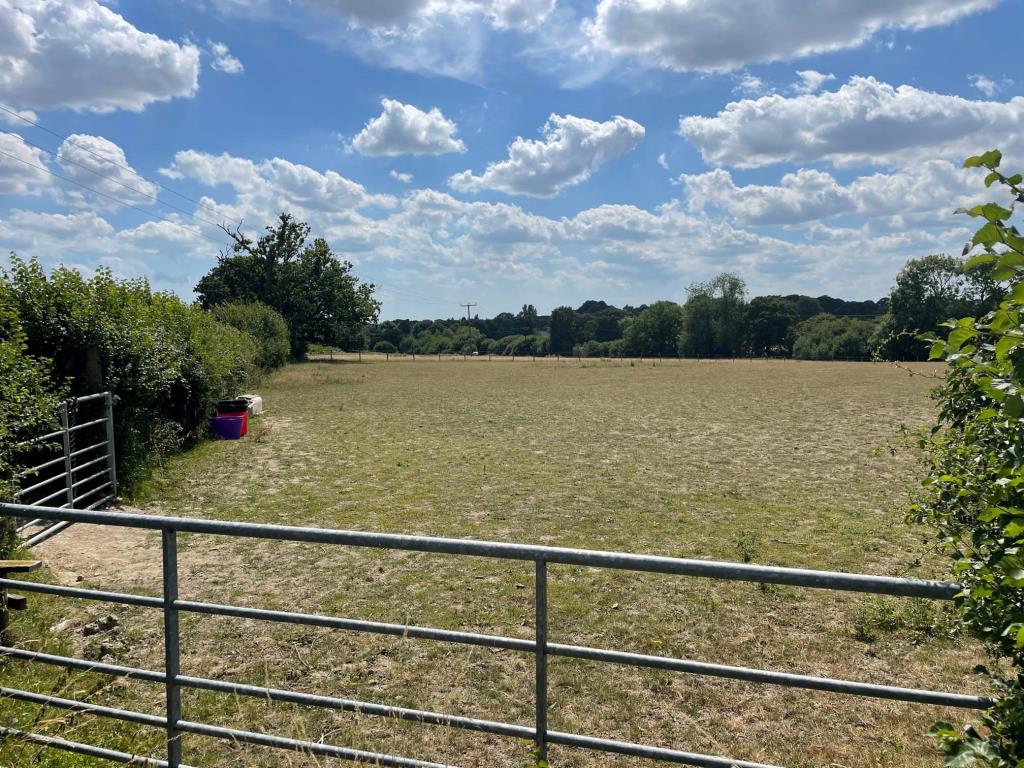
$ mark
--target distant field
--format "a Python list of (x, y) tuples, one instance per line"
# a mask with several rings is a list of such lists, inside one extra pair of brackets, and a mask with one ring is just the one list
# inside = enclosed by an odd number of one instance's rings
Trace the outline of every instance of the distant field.
[[(880, 364), (794, 362), (582, 361), (391, 360), (318, 362), (286, 367), (261, 388), (268, 411), (249, 440), (205, 444), (156, 472), (139, 506), (168, 514), (503, 540), (900, 575), (937, 576), (921, 534), (901, 522), (918, 471), (898, 432), (932, 422), (931, 378)], [(944, 636), (942, 616), (929, 604), (823, 592), (551, 566), (550, 640), (915, 687), (972, 691), (976, 648)], [(969, 713), (559, 659), (551, 660), (551, 728), (792, 766), (933, 766), (941, 760), (924, 732), (935, 718), (963, 720)], [(181, 554), (183, 597), (532, 637), (532, 568), (523, 564), (187, 537)], [(183, 618), (184, 672), (532, 725), (532, 656), (509, 652), (193, 616)], [(479, 768), (529, 765), (528, 744), (502, 738), (187, 692), (184, 716)], [(160, 556), (155, 536), (75, 527), (39, 550), (59, 578), (111, 589), (157, 592)], [(27, 665), (9, 662), (0, 672), (11, 683), (161, 711), (161, 691), (135, 683), (102, 687), (92, 676), (29, 675)], [(113, 656), (126, 664), (161, 668), (159, 617), (142, 609), (119, 609)], [(186, 737), (186, 762), (204, 766), (313, 765), (312, 759)], [(104, 606), (33, 599), (35, 608), (16, 625), (25, 646), (65, 615), (80, 623), (108, 612)], [(69, 730), (80, 738), (121, 748), (157, 747), (161, 736), (123, 724), (112, 727), (79, 716)], [(92, 766), (88, 760), (0, 746), (0, 765)], [(652, 763), (554, 747), (552, 766), (638, 766)], [(95, 655), (100, 640), (68, 631), (44, 646)], [(2, 721), (34, 711), (0, 703)], [(64, 716), (48, 712), (50, 729)]]

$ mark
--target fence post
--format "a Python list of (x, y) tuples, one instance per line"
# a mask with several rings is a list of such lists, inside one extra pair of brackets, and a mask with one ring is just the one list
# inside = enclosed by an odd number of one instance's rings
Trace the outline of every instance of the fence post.
[(165, 646), (167, 763), (169, 768), (180, 768), (182, 757), (181, 734), (176, 725), (181, 719), (181, 696), (177, 680), (180, 674), (180, 656), (178, 612), (174, 604), (178, 598), (177, 542), (176, 532), (172, 529), (163, 529), (162, 534), (163, 599), (164, 635)]
[(545, 559), (537, 559), (535, 570), (535, 633), (536, 637), (535, 662), (536, 733), (535, 738), (536, 757), (538, 763), (547, 759), (547, 744), (546, 740), (547, 728), (548, 695), (547, 686), (547, 631), (548, 627), (547, 604), (547, 565)]
[(74, 495), (71, 452), (71, 436), (70, 432), (68, 400), (64, 400), (61, 405), (60, 414), (60, 421), (63, 432), (62, 436), (66, 485), (66, 504), (69, 508), (74, 506)]
[(107, 454), (111, 484), (111, 496), (116, 498), (117, 494), (116, 462), (114, 436), (113, 409), (112, 393), (106, 392), (104, 398), (104, 403), (106, 423)]

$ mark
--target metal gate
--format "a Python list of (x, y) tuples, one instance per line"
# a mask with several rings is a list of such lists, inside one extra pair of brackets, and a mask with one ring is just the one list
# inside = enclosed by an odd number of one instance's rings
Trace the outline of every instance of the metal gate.
[[(117, 490), (112, 397), (110, 391), (64, 400), (58, 410), (61, 429), (19, 443), (17, 447), (30, 452), (34, 461), (45, 460), (20, 472), (18, 478), (22, 487), (14, 495), (16, 500), (29, 507), (56, 506), (55, 501), (62, 500), (59, 508), (95, 509), (114, 498)], [(42, 542), (69, 526), (69, 522), (52, 521), (30, 513), (19, 521), (17, 528), (29, 547)], [(62, 470), (42, 480), (37, 479), (58, 469)]]
[[(42, 519), (67, 523), (78, 522), (161, 531), (163, 594), (157, 597), (0, 579), (0, 588), (14, 587), (24, 591), (151, 608), (163, 612), (165, 666), (163, 671), (126, 667), (0, 646), (0, 656), (152, 682), (164, 687), (165, 715), (159, 716), (2, 687), (0, 696), (159, 728), (166, 731), (166, 758), (133, 755), (0, 725), (0, 734), (32, 743), (121, 762), (173, 768), (184, 767), (181, 734), (190, 734), (384, 766), (411, 768), (452, 768), (437, 763), (226, 727), (188, 719), (182, 710), (181, 689), (194, 689), (416, 722), (532, 740), (540, 762), (550, 744), (708, 768), (774, 768), (760, 763), (548, 729), (547, 658), (556, 656), (850, 695), (981, 710), (994, 703), (984, 697), (820, 677), (550, 642), (548, 638), (548, 566), (568, 565), (940, 600), (952, 600), (960, 586), (945, 582), (623, 553), (467, 540), (115, 513), (82, 511), (0, 504), (0, 516), (19, 516), (31, 511)], [(177, 536), (178, 532), (502, 559), (535, 563), (534, 640), (186, 600), (178, 597)], [(182, 612), (268, 621), (511, 650), (535, 656), (535, 716), (533, 724), (505, 723), (180, 674), (178, 622)]]

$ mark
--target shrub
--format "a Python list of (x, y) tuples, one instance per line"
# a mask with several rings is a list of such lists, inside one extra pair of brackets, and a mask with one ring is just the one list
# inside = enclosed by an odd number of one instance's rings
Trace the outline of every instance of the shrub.
[[(995, 768), (1016, 768), (1024, 763), (1024, 489), (1024, 322), (1024, 236), (1008, 221), (1014, 212), (993, 202), (961, 212), (984, 221), (963, 254), (975, 253), (964, 268), (984, 268), (1001, 286), (1002, 299), (997, 308), (982, 316), (948, 321), (943, 338), (932, 338), (931, 358), (947, 360), (949, 371), (937, 394), (940, 404), (939, 423), (926, 443), (928, 471), (926, 496), (911, 511), (911, 517), (934, 528), (938, 547), (947, 554), (961, 590), (954, 600), (963, 626), (987, 645), (997, 663), (985, 670), (998, 696), (997, 702), (982, 713), (980, 725), (959, 731), (951, 723), (937, 723), (931, 731), (948, 754), (946, 766), (986, 765)], [(987, 168), (986, 186), (997, 182), (1007, 188), (1012, 199), (1024, 202), (1021, 173), (1008, 177), (996, 170), (1002, 157), (997, 150), (967, 160), (964, 166)]]
[(286, 363), (290, 352), (289, 331), (287, 323), (282, 315), (268, 306), (258, 302), (246, 303), (235, 302), (217, 306), (213, 311), (214, 317), (219, 321), (249, 334), (255, 341), (258, 347), (256, 366), (265, 371), (277, 369)]
[(397, 350), (395, 346), (392, 342), (385, 340), (381, 340), (376, 343), (373, 348), (373, 352), (384, 353), (395, 353)]
[(12, 256), (10, 270), (3, 273), (3, 282), (22, 329), (25, 353), (52, 360), (52, 381), (67, 383), (71, 392), (81, 395), (110, 389), (115, 399), (115, 429), (119, 479), (123, 488), (131, 488), (149, 462), (199, 436), (216, 400), (235, 393), (256, 372), (257, 343), (247, 334), (219, 321), (197, 306), (187, 306), (173, 294), (153, 293), (144, 280), (116, 280), (108, 270), (100, 270), (89, 280), (74, 270), (59, 267), (48, 277), (36, 261), (26, 262)]
[(871, 321), (846, 317), (840, 317), (822, 313), (797, 324), (794, 329), (793, 356), (799, 359), (818, 360), (868, 360), (871, 356), (870, 341), (876, 325)]
[[(15, 446), (21, 441), (56, 428), (56, 417), (58, 402), (63, 393), (51, 384), (49, 361), (39, 360), (25, 355), (24, 334), (16, 315), (13, 298), (8, 287), (0, 281), (0, 501), (11, 501), (16, 487), (16, 475), (19, 468), (21, 450)], [(0, 521), (0, 560), (10, 556), (16, 544), (13, 520), (8, 518)]]

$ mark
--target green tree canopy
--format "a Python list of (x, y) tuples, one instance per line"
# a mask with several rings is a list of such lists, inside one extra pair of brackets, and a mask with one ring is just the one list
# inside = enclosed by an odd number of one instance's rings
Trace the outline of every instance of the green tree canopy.
[(552, 310), (550, 325), (550, 351), (555, 354), (562, 355), (571, 355), (575, 339), (577, 320), (576, 313), (571, 307), (562, 306)]
[(288, 322), (292, 353), (301, 357), (311, 342), (346, 348), (362, 348), (365, 325), (376, 319), (380, 304), (373, 297), (374, 285), (360, 282), (352, 272), (352, 263), (338, 258), (324, 239), (318, 238), (307, 245), (310, 227), (283, 212), (276, 226), (266, 228), (266, 233), (255, 241), (237, 231), (226, 230), (234, 241), (230, 252), (222, 255), (215, 266), (198, 283), (195, 290), (203, 307), (208, 309), (221, 304), (233, 302), (261, 302), (279, 312)]
[(683, 317), (683, 310), (678, 304), (668, 301), (659, 301), (646, 308), (628, 323), (624, 333), (624, 343), (628, 355), (675, 356), (677, 352), (677, 340), (682, 327)]
[(711, 357), (731, 357), (739, 355), (743, 348), (745, 333), (746, 301), (746, 286), (742, 279), (730, 273), (722, 273), (709, 282), (692, 284), (688, 289), (683, 326), (678, 342), (679, 351), (686, 356)]
[(875, 342), (886, 357), (903, 360), (924, 360), (929, 349), (916, 338), (920, 333), (932, 331), (944, 321), (984, 313), (995, 305), (998, 295), (998, 286), (987, 269), (964, 271), (962, 259), (944, 254), (939, 254), (909, 261), (900, 272), (890, 295), (889, 308), (881, 323)]
[(792, 335), (793, 328), (798, 320), (798, 312), (793, 303), (780, 296), (755, 297), (749, 304), (746, 313), (747, 340), (752, 354), (759, 356), (787, 356), (791, 353), (793, 340)]
[(871, 338), (875, 328), (875, 322), (849, 317), (838, 317), (823, 313), (797, 324), (794, 329), (793, 356), (799, 359), (826, 360), (834, 359), (843, 360), (868, 360), (871, 356)]

